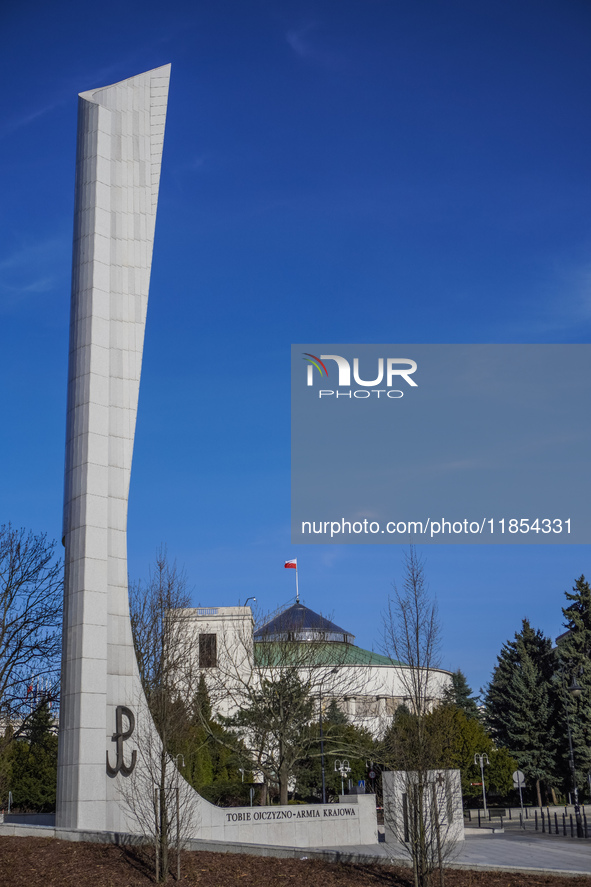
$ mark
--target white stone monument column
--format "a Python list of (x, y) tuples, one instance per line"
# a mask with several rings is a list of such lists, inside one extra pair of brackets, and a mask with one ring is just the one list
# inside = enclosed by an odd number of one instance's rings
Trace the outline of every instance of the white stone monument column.
[[(84, 829), (118, 829), (123, 825), (115, 781), (107, 772), (106, 753), (114, 766), (118, 757), (114, 737), (117, 705), (133, 709), (142, 697), (129, 620), (127, 580), (127, 505), (136, 417), (170, 69), (169, 64), (107, 87), (81, 93), (79, 100), (67, 418), (64, 512), (65, 576), (64, 625), (58, 767), (57, 826)], [(127, 731), (130, 720), (119, 717)], [(126, 751), (126, 766), (132, 751)]]
[[(155, 773), (150, 764), (160, 760), (160, 745), (141, 686), (132, 639), (127, 590), (127, 508), (170, 68), (166, 65), (116, 84), (80, 94), (77, 150), (64, 509), (65, 583), (56, 826), (67, 829), (142, 833), (151, 814)], [(334, 805), (287, 809), (277, 822), (276, 808), (219, 808), (202, 799), (184, 780), (179, 779), (187, 834), (207, 840), (297, 846), (335, 845), (369, 843), (378, 839), (373, 798), (358, 796), (335, 816)]]

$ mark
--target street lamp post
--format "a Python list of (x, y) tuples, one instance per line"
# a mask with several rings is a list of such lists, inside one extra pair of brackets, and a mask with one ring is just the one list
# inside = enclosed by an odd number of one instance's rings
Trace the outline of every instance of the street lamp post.
[(341, 794), (344, 795), (344, 779), (347, 774), (351, 772), (351, 768), (348, 760), (344, 759), (343, 761), (335, 760), (334, 767), (335, 771), (339, 771), (341, 775)]
[[(319, 687), (319, 719), (320, 735), (321, 757), (322, 794), (322, 803), (326, 805), (326, 788), (325, 765), (324, 744), (323, 721), (322, 696), (322, 681)], [(330, 671), (329, 676), (338, 673), (338, 666)]]
[(320, 709), (319, 714), (320, 735), (321, 757), (322, 796), (322, 803), (326, 805), (326, 790), (325, 767), (324, 744), (323, 723), (322, 700), (322, 685), (320, 685), (319, 696)]
[[(180, 795), (178, 779), (175, 790), (176, 810), (176, 850), (177, 872), (177, 881), (180, 881), (181, 875), (181, 848), (180, 825)], [(175, 756), (176, 767), (178, 772), (179, 758), (182, 760), (182, 767), (185, 768), (185, 761), (183, 753), (180, 753)]]
[(482, 787), (484, 807), (484, 812), (486, 816), (487, 811), (486, 794), (485, 788), (484, 773), (484, 763), (489, 764), (489, 759), (486, 753), (480, 754), (474, 754), (474, 763), (480, 765), (482, 783)]

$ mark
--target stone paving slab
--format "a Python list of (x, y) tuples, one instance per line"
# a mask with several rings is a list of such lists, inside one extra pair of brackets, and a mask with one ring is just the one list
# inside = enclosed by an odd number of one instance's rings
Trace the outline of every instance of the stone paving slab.
[(544, 835), (506, 833), (483, 836), (467, 836), (457, 861), (466, 864), (482, 866), (498, 865), (558, 872), (591, 874), (591, 840), (566, 837), (552, 837)]
[[(458, 844), (454, 857), (450, 862), (451, 867), (498, 870), (537, 872), (552, 872), (558, 874), (570, 874), (591, 875), (591, 840), (513, 834), (494, 834), (488, 831), (486, 835), (467, 835), (464, 842)], [(353, 861), (353, 855), (359, 861), (375, 861), (408, 864), (408, 857), (399, 845), (381, 843), (376, 845), (324, 848), (337, 853), (340, 861)]]

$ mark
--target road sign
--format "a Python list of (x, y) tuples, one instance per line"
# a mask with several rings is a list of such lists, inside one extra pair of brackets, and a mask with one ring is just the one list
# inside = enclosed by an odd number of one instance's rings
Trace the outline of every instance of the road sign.
[(482, 786), (483, 783), (481, 782), (473, 782), (469, 784), (472, 786)]
[(371, 770), (370, 770), (368, 775), (371, 780), (372, 778), (372, 780), (376, 778), (376, 773), (373, 769)]
[(514, 786), (516, 788), (525, 786), (525, 777), (523, 772), (519, 770), (515, 770), (512, 775)]

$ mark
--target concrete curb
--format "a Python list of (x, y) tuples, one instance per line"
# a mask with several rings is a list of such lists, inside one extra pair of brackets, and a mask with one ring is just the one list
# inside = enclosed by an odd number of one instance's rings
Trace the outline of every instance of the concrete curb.
[(485, 826), (478, 828), (479, 827), (474, 828), (466, 827), (464, 829), (465, 834), (473, 835), (477, 835), (485, 837), (488, 835), (503, 833), (505, 833), (504, 827), (496, 826)]

